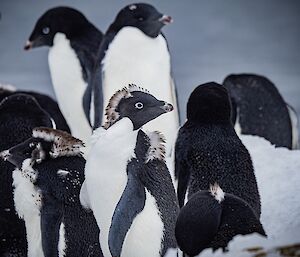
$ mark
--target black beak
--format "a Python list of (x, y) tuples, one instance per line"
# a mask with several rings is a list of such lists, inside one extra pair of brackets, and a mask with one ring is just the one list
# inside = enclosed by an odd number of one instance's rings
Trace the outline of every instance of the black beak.
[(165, 103), (161, 108), (167, 113), (168, 112), (170, 112), (174, 109), (172, 105), (166, 102)]
[(167, 15), (163, 15), (159, 20), (161, 22), (165, 25), (172, 23), (173, 21), (172, 17)]
[(4, 160), (5, 161), (7, 161), (10, 156), (9, 150), (5, 150), (5, 151), (0, 152), (0, 158)]
[(25, 49), (26, 51), (31, 49), (33, 46), (33, 42), (28, 40), (25, 45), (24, 47), (24, 51)]

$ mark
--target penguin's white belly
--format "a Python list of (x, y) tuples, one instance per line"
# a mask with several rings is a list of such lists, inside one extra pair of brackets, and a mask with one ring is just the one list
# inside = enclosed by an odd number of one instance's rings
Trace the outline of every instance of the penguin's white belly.
[(141, 257), (139, 256), (148, 257), (159, 257), (162, 243), (163, 240), (164, 226), (159, 213), (158, 208), (156, 204), (155, 198), (146, 190), (146, 200), (144, 208), (137, 216), (134, 220), (126, 236), (121, 253), (121, 257)]
[(84, 93), (87, 87), (87, 84), (84, 80), (82, 74), (82, 68), (79, 60), (75, 52), (72, 48), (69, 41), (64, 34), (57, 33), (54, 39), (53, 47), (50, 48), (48, 59), (51, 76), (52, 81), (59, 106), (70, 127), (73, 136), (82, 139), (85, 143), (89, 143), (89, 139), (92, 131), (85, 115), (82, 102)]
[[(101, 136), (93, 146), (92, 146), (87, 159), (85, 170), (85, 181), (91, 209), (92, 209), (98, 225), (101, 231), (100, 236), (100, 243), (104, 256), (111, 256), (110, 253), (108, 243), (108, 236), (112, 218), (115, 208), (126, 186), (127, 180), (127, 176), (126, 169), (128, 161), (134, 156), (134, 151), (136, 143), (137, 131), (131, 131), (126, 130), (126, 126), (132, 122), (127, 118), (120, 121), (108, 130), (103, 132)], [(103, 128), (98, 128), (94, 133), (94, 135)], [(124, 133), (129, 135), (124, 138)]]
[(26, 231), (26, 235), (28, 243), (28, 257), (35, 257), (37, 256), (42, 257), (44, 256), (42, 248), (41, 235), (41, 229), (40, 224), (41, 220), (40, 218), (41, 198), (40, 194), (30, 181), (22, 176), (21, 171), (17, 170), (13, 170), (13, 175), (14, 197), (15, 208), (18, 214), (25, 222)]
[(150, 131), (157, 130), (163, 132), (167, 139), (167, 151), (170, 155), (171, 144), (175, 139), (176, 132), (179, 126), (178, 113), (176, 98), (174, 94), (173, 82), (171, 76), (170, 57), (164, 37), (161, 35), (154, 39), (147, 36), (137, 28), (129, 27), (125, 27), (117, 34), (111, 43), (102, 62), (103, 66), (103, 85), (104, 107), (106, 107), (111, 96), (118, 90), (127, 85), (132, 83), (147, 89), (157, 98), (173, 104), (175, 110), (159, 117), (145, 125), (145, 129)]

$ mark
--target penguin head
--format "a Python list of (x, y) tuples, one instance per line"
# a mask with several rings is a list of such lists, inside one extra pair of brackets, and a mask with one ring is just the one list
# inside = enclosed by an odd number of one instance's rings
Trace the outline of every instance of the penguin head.
[(210, 83), (203, 84), (197, 87), (191, 94), (188, 101), (187, 106), (187, 120), (197, 123), (213, 124), (218, 123), (226, 123), (230, 122), (231, 112), (231, 105), (228, 93), (225, 87), (221, 85), (214, 82), (208, 82)]
[(24, 164), (26, 163), (26, 167), (41, 163), (44, 160), (50, 158), (52, 159), (64, 156), (82, 156), (81, 148), (85, 146), (82, 141), (73, 137), (66, 132), (50, 128), (43, 127), (33, 128), (32, 137), (21, 143), (11, 148), (0, 153), (0, 157), (5, 160), (16, 166), (17, 168), (22, 170), (24, 168)]
[(137, 3), (135, 4), (131, 4), (123, 8), (118, 14), (115, 20), (111, 26), (110, 25), (110, 30), (113, 30), (117, 32), (124, 27), (128, 26), (135, 27), (141, 30), (145, 34), (150, 37), (154, 38), (158, 36), (161, 32), (163, 26), (172, 22), (172, 18), (170, 16), (164, 15), (157, 11), (152, 5), (144, 3)]
[(45, 46), (52, 46), (55, 35), (59, 32), (65, 34), (68, 39), (72, 39), (73, 38), (81, 35), (83, 30), (90, 25), (90, 24), (83, 14), (76, 10), (72, 8), (66, 7), (57, 7), (48, 10), (40, 17), (36, 23), (34, 28), (24, 48), (26, 50), (36, 47)]
[(112, 125), (117, 121), (121, 119), (126, 117), (130, 119), (133, 124), (134, 130), (138, 129), (148, 122), (156, 118), (165, 113), (169, 112), (173, 110), (173, 106), (170, 104), (163, 101), (157, 99), (146, 90), (140, 87), (132, 84), (118, 91), (112, 96), (106, 109), (107, 122), (105, 123), (104, 128), (108, 128)]

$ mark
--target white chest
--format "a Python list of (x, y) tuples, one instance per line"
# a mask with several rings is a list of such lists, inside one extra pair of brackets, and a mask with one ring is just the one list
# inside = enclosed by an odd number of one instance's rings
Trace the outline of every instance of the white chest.
[(51, 76), (52, 81), (59, 106), (71, 129), (72, 134), (86, 142), (91, 134), (91, 129), (85, 116), (82, 103), (83, 96), (88, 84), (84, 80), (82, 74), (82, 68), (79, 60), (69, 41), (64, 34), (57, 33), (54, 39), (53, 47), (50, 48), (48, 59)]
[(26, 229), (26, 233), (28, 244), (28, 256), (31, 257), (39, 256), (43, 257), (44, 256), (42, 248), (41, 237), (40, 219), (41, 197), (40, 193), (38, 191), (29, 180), (29, 179), (22, 176), (21, 171), (15, 169), (13, 173), (14, 199), (15, 207), (18, 214), (25, 222)]
[[(137, 28), (129, 27), (125, 27), (117, 34), (111, 43), (102, 62), (103, 66), (103, 85), (104, 107), (106, 107), (111, 96), (118, 90), (127, 85), (132, 83), (147, 89), (157, 98), (173, 104), (175, 110), (152, 121), (144, 127), (148, 130), (158, 130), (164, 133), (167, 139), (167, 143), (172, 144), (177, 129), (179, 125), (176, 100), (173, 83), (171, 75), (170, 57), (166, 41), (161, 34), (156, 38), (151, 38), (147, 36)], [(168, 144), (166, 152), (170, 153), (170, 148)]]
[(137, 131), (132, 131), (132, 123), (127, 117), (117, 123), (108, 130), (103, 132), (102, 134), (91, 148), (87, 161), (85, 169), (86, 185), (91, 207), (101, 231), (100, 241), (104, 256), (110, 256), (108, 244), (108, 235), (112, 217), (115, 208), (125, 188), (127, 181), (126, 167), (128, 162), (134, 154), (135, 145), (136, 143)]

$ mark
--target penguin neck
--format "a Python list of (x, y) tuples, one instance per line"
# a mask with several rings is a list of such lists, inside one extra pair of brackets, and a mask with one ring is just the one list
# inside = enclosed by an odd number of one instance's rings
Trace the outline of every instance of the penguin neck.
[(87, 84), (84, 80), (82, 71), (82, 67), (76, 53), (72, 47), (69, 40), (63, 33), (57, 33), (54, 38), (53, 45), (50, 49), (48, 59), (52, 82), (58, 102), (59, 106), (71, 129), (72, 135), (81, 139), (87, 144), (91, 133), (91, 129), (85, 115), (82, 103), (84, 93), (87, 87)]

